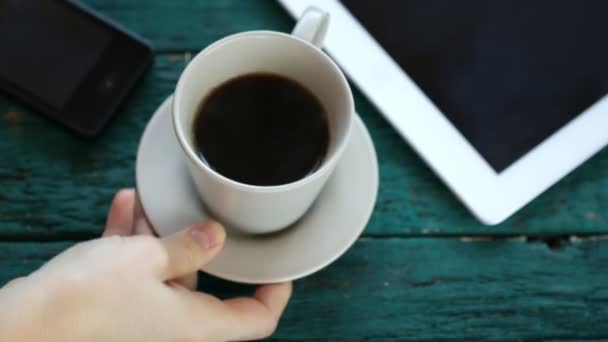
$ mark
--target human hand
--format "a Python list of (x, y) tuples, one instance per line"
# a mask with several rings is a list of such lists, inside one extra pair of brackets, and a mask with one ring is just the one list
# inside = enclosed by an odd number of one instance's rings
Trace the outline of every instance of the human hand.
[(190, 290), (194, 285), (192, 274), (216, 256), (223, 246), (225, 237), (224, 229), (215, 222), (196, 224), (178, 233), (161, 239), (148, 235), (128, 236), (134, 233), (152, 233), (150, 227), (141, 215), (132, 215), (136, 196), (132, 190), (123, 190), (116, 195), (109, 213), (103, 238), (77, 244), (54, 258), (37, 271), (26, 277), (12, 281), (0, 290), (0, 341), (156, 341), (216, 341), (258, 339), (272, 334), (291, 294), (291, 283), (259, 286), (252, 297), (221, 300), (207, 294)]

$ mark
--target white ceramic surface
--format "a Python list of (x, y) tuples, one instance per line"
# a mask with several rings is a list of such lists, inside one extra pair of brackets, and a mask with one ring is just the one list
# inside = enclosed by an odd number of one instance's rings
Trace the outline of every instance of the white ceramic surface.
[[(480, 221), (486, 224), (500, 223), (605, 147), (608, 143), (608, 94), (602, 97), (572, 120), (512, 164), (504, 172), (497, 173), (412, 79), (373, 37), (340, 0), (278, 0), (294, 17), (298, 17), (310, 6), (317, 6), (331, 14), (331, 28), (327, 33), (324, 47), (349, 77), (429, 166)], [(387, 21), (381, 24), (390, 27), (400, 24)]]
[[(354, 110), (353, 97), (347, 81), (338, 67), (320, 48), (304, 39), (320, 44), (327, 29), (327, 14), (313, 7), (303, 14), (292, 35), (271, 31), (254, 31), (236, 34), (220, 40), (201, 51), (188, 65), (180, 77), (175, 92), (173, 107), (173, 123), (183, 154), (186, 158), (194, 183), (201, 197), (211, 212), (224, 222), (246, 233), (265, 233), (274, 232), (290, 225), (303, 215), (317, 197), (342, 155), (350, 136)], [(311, 174), (295, 182), (276, 186), (256, 186), (240, 183), (221, 175), (200, 159), (192, 140), (192, 124), (201, 102), (214, 89), (226, 81), (242, 75), (261, 72), (273, 73), (295, 81), (311, 91), (320, 101), (326, 111), (329, 125), (330, 139), (327, 153), (321, 166)]]
[[(267, 235), (244, 235), (229, 229), (225, 248), (203, 271), (224, 279), (240, 282), (258, 284), (292, 280), (306, 276), (323, 268), (339, 257), (353, 244), (364, 229), (373, 210), (378, 188), (378, 166), (372, 141), (362, 121), (355, 115), (352, 134), (342, 158), (312, 207), (300, 220), (290, 227), (280, 232)], [(136, 180), (138, 193), (147, 216), (158, 233), (162, 236), (173, 233), (194, 222), (208, 219), (210, 215), (200, 199), (188, 173), (188, 167), (176, 139), (171, 123), (171, 96), (158, 109), (148, 124), (141, 139), (137, 155), (136, 168)]]

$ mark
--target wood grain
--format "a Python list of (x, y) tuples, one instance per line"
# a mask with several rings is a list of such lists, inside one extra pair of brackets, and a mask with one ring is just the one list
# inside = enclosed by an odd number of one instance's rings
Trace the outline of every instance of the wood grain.
[[(184, 55), (162, 55), (157, 57), (152, 71), (111, 123), (102, 137), (92, 142), (77, 138), (39, 115), (32, 113), (10, 99), (0, 97), (0, 216), (0, 239), (70, 239), (94, 237), (100, 232), (112, 195), (118, 188), (134, 185), (133, 163), (139, 138), (149, 117), (166, 96), (171, 93), (179, 74), (186, 62)], [(491, 227), (480, 225), (462, 206), (384, 120), (357, 93), (357, 106), (374, 139), (380, 164), (380, 187), (376, 208), (366, 231), (367, 235), (524, 234), (583, 234), (608, 232), (608, 158), (608, 151), (602, 152), (502, 225)]]
[(290, 31), (295, 23), (275, 0), (244, 0), (202, 1), (180, 0), (176, 1), (150, 0), (144, 2), (133, 0), (86, 0), (82, 2), (129, 29), (134, 31), (151, 42), (156, 50), (160, 52), (173, 52), (196, 51), (227, 35), (249, 30), (266, 29), (284, 31)]
[[(279, 341), (339, 341), (582, 340), (608, 340), (608, 240), (600, 237), (585, 240), (563, 237), (569, 234), (608, 234), (608, 148), (604, 150), (507, 221), (497, 227), (480, 226), (363, 96), (355, 89), (356, 108), (373, 136), (380, 164), (380, 188), (375, 211), (364, 235), (347, 254), (325, 270), (296, 282), (294, 296), (273, 339)], [(26, 275), (76, 241), (99, 236), (114, 191), (134, 184), (134, 159), (140, 135), (153, 111), (172, 91), (181, 71), (193, 54), (223, 36), (245, 30), (266, 29), (289, 31), (294, 21), (272, 0), (174, 1), (84, 0), (88, 5), (150, 40), (158, 52), (152, 69), (98, 140), (82, 140), (13, 100), (0, 95), (0, 286), (15, 277)], [(249, 293), (253, 288), (202, 275), (200, 288), (224, 298)], [(527, 235), (535, 237), (501, 240), (442, 237), (466, 235)], [(557, 236), (544, 242), (536, 237)]]
[[(10, 99), (0, 95), (0, 239), (25, 240), (52, 240), (90, 238), (99, 235), (112, 194), (120, 188), (134, 185), (133, 163), (139, 138), (149, 117), (166, 96), (170, 94), (180, 73), (193, 53), (224, 35), (250, 29), (274, 29), (288, 31), (293, 22), (274, 1), (167, 1), (153, 0), (144, 2), (109, 0), (91, 0), (86, 3), (152, 41), (158, 50), (154, 67), (118, 114), (102, 137), (94, 141), (87, 141), (76, 137)], [(510, 235), (593, 234), (608, 233), (608, 150), (604, 150), (503, 224), (489, 228), (478, 223), (361, 94), (355, 89), (356, 106), (374, 138), (380, 165), (380, 186), (377, 205), (365, 233), (369, 236), (388, 236), (506, 234)]]
[[(549, 249), (544, 243), (518, 240), (463, 242), (457, 238), (365, 239), (361, 240), (344, 256), (328, 268), (296, 283), (293, 297), (274, 339), (282, 341), (380, 341), (409, 340), (428, 341), (544, 339), (582, 340), (587, 339), (608, 340), (608, 240), (577, 241), (563, 244), (558, 250)], [(67, 247), (69, 243), (0, 243), (0, 285), (17, 276), (28, 274), (50, 257)], [(202, 276), (202, 289), (223, 297), (249, 293), (253, 288)]]

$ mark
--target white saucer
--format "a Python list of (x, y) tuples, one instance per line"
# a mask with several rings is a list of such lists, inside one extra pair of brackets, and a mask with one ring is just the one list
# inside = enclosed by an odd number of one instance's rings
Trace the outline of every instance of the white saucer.
[[(350, 143), (336, 169), (313, 206), (297, 223), (283, 231), (265, 236), (250, 236), (229, 232), (225, 246), (220, 255), (202, 270), (208, 273), (232, 281), (255, 284), (288, 281), (306, 276), (323, 268), (335, 260), (351, 246), (364, 229), (373, 210), (378, 188), (378, 167), (373, 143), (361, 119), (356, 116)], [(190, 178), (186, 165), (174, 134), (171, 118), (172, 96), (169, 96), (157, 110), (145, 129), (138, 149), (136, 165), (136, 180), (138, 193), (147, 216), (157, 232), (162, 236), (178, 231), (192, 223), (207, 219), (209, 215), (199, 199)]]

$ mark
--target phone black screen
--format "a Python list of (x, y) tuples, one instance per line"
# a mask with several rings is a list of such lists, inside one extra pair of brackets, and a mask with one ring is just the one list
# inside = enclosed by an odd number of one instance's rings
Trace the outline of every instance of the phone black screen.
[(606, 42), (608, 2), (601, 0), (573, 1), (569, 0), (507, 1), (468, 0), (464, 1), (429, 0), (342, 0), (344, 4), (497, 172), (502, 171), (579, 114), (608, 92), (608, 46)]
[(100, 58), (103, 52), (111, 43), (113, 36), (111, 29), (86, 16), (64, 1), (56, 0), (0, 0), (0, 78), (17, 88), (38, 98), (57, 109), (62, 108)]

